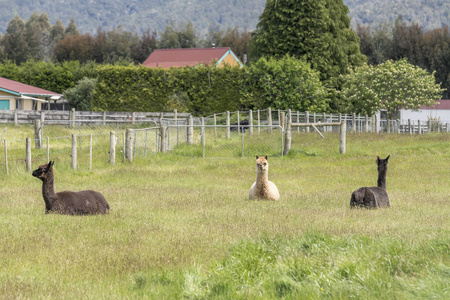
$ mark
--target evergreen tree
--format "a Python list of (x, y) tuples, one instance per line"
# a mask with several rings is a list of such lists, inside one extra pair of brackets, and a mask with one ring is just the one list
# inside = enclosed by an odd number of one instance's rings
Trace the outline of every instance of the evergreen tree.
[(156, 48), (157, 42), (156, 35), (156, 31), (153, 31), (149, 29), (145, 30), (142, 35), (139, 39), (139, 40), (138, 44), (134, 46), (131, 52), (131, 57), (135, 63), (143, 63), (148, 57)]
[(319, 71), (322, 80), (327, 81), (336, 76), (346, 73), (349, 67), (362, 65), (365, 61), (365, 57), (359, 51), (359, 38), (350, 26), (349, 8), (340, 0), (268, 0), (252, 38), (252, 45), (256, 56), (263, 56), (280, 58), (287, 54), (300, 58), (304, 57), (310, 62), (313, 68)]
[(25, 21), (16, 15), (8, 24), (7, 30), (5, 35), (2, 40), (2, 44), (4, 51), (4, 55), (5, 59), (9, 59), (17, 63), (20, 63), (26, 61), (28, 54), (28, 46), (25, 35)]
[(65, 30), (65, 35), (79, 35), (80, 33), (77, 28), (73, 17), (72, 17), (66, 29)]

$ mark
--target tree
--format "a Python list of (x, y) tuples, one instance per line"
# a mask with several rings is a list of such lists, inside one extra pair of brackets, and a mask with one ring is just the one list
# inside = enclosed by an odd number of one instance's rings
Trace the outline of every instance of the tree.
[(342, 91), (348, 102), (349, 111), (370, 115), (381, 109), (385, 109), (389, 119), (396, 119), (400, 109), (411, 109), (415, 110), (424, 105), (434, 105), (441, 97), (442, 89), (435, 79), (435, 73), (429, 74), (426, 70), (408, 63), (407, 59), (403, 59), (398, 61), (389, 60), (384, 63), (377, 66), (366, 66), (357, 68), (356, 70), (344, 76), (344, 83)]
[(50, 22), (46, 13), (44, 12), (40, 15), (35, 12), (33, 12), (29, 19), (25, 22), (25, 36), (28, 46), (28, 55), (30, 58), (37, 59), (46, 60), (50, 59), (51, 51), (51, 45), (50, 32), (51, 26)]
[(372, 29), (368, 26), (362, 26), (358, 24), (357, 27), (357, 33), (360, 40), (360, 49), (362, 54), (366, 56), (369, 64), (380, 64), (384, 62), (388, 59), (392, 57), (392, 45), (391, 30), (387, 24), (381, 25), (374, 29)]
[(246, 83), (242, 85), (247, 88), (243, 95), (245, 107), (251, 107), (261, 109), (271, 106), (276, 109), (292, 109), (302, 111), (306, 111), (319, 112), (328, 110), (328, 104), (326, 100), (326, 90), (322, 85), (317, 71), (311, 69), (308, 63), (288, 55), (279, 59), (271, 58), (270, 59), (262, 58), (248, 67), (244, 69), (245, 74), (244, 76)]
[(436, 71), (436, 75), (437, 81), (441, 83), (446, 90), (443, 95), (443, 99), (450, 99), (450, 35), (448, 26), (444, 26), (443, 28), (432, 30), (425, 33), (423, 40), (423, 51), (428, 71)]
[(91, 100), (93, 95), (93, 91), (97, 83), (97, 79), (86, 77), (77, 82), (75, 87), (68, 89), (63, 93), (66, 98), (72, 106), (79, 110), (83, 111), (87, 111), (91, 110)]
[(2, 40), (2, 44), (4, 51), (4, 55), (6, 59), (9, 59), (17, 63), (20, 63), (26, 61), (28, 54), (28, 46), (25, 35), (25, 21), (16, 15), (9, 23), (5, 35)]
[(66, 35), (62, 40), (58, 41), (53, 50), (53, 53), (55, 60), (60, 62), (73, 60), (77, 60), (83, 63), (92, 60), (92, 51), (94, 40), (88, 33), (83, 35)]
[(74, 18), (72, 17), (68, 25), (65, 30), (65, 35), (79, 35), (80, 33), (77, 28), (75, 22)]
[(361, 66), (365, 61), (365, 57), (360, 53), (358, 35), (350, 28), (350, 20), (348, 7), (340, 0), (268, 0), (252, 38), (252, 45), (254, 53), (259, 56), (280, 58), (287, 54), (300, 58), (304, 57), (311, 64), (312, 68), (320, 72), (321, 79), (326, 82), (333, 77), (346, 73), (349, 66)]
[(192, 23), (190, 21), (189, 23), (180, 25), (179, 28), (175, 29), (173, 21), (166, 26), (166, 27), (159, 40), (158, 48), (163, 49), (188, 48), (193, 48), (198, 47), (199, 43), (199, 39)]
[(144, 62), (152, 52), (156, 49), (157, 45), (156, 31), (152, 31), (151, 29), (146, 29), (148, 30), (144, 31), (138, 42), (132, 49), (131, 54), (131, 58), (132, 58), (134, 62), (139, 64)]
[(221, 46), (230, 47), (237, 56), (244, 62), (244, 55), (248, 55), (249, 51), (249, 42), (251, 38), (250, 32), (246, 30), (240, 30), (237, 26), (232, 29), (228, 29), (225, 34), (222, 40)]

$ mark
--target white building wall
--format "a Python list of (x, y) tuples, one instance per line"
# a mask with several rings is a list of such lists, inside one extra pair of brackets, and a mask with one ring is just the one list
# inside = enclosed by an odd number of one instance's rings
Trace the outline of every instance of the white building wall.
[(442, 109), (438, 110), (434, 109), (421, 109), (416, 111), (412, 110), (401, 110), (400, 113), (400, 117), (401, 121), (406, 122), (410, 119), (415, 121), (420, 120), (421, 122), (424, 121), (428, 121), (429, 119), (442, 121), (440, 122), (445, 123), (450, 123), (450, 110), (446, 109)]

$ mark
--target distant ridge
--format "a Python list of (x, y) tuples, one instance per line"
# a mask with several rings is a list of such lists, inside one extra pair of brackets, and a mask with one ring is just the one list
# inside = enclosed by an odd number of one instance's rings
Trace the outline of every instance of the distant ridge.
[[(2, 1), (2, 8), (0, 12), (0, 32), (5, 33), (8, 23), (16, 14), (26, 21), (33, 12), (41, 13), (46, 12), (52, 24), (59, 19), (66, 26), (72, 16), (80, 32), (94, 34), (99, 27), (108, 31), (120, 26), (125, 30), (139, 34), (149, 28), (158, 32), (162, 32), (171, 21), (177, 24), (193, 23), (198, 33), (206, 33), (211, 26), (223, 30), (237, 26), (242, 29), (254, 30), (267, 0), (192, 0), (188, 1), (182, 0), (163, 1), (159, 0), (99, 0), (95, 1), (51, 0), (44, 1), (26, 0), (12, 0), (10, 1)], [(349, 8), (353, 28), (357, 24), (377, 26), (376, 25), (396, 20), (398, 15), (402, 15), (405, 22), (416, 22), (426, 30), (439, 28), (448, 23), (448, 13), (450, 9), (450, 1), (440, 0), (407, 0), (403, 1), (381, 0), (343, 0)]]

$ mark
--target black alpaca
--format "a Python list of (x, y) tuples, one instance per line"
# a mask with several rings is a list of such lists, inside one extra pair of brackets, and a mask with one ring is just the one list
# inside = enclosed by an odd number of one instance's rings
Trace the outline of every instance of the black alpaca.
[(351, 207), (364, 207), (368, 208), (383, 207), (390, 207), (389, 197), (386, 191), (386, 175), (389, 156), (385, 159), (381, 159), (377, 156), (376, 162), (378, 166), (378, 176), (377, 187), (364, 187), (360, 188), (352, 193), (350, 204)]
[(238, 131), (238, 124), (240, 129), (244, 134), (246, 130), (249, 129), (249, 120), (243, 120), (238, 123), (240, 124), (236, 123), (238, 122), (231, 124), (233, 126), (229, 129), (232, 131)]
[(80, 192), (65, 191), (57, 193), (54, 192), (54, 181), (53, 166), (54, 162), (50, 161), (48, 164), (42, 165), (33, 171), (32, 175), (42, 180), (43, 181), (42, 192), (46, 208), (46, 213), (52, 212), (61, 214), (76, 215), (108, 214), (110, 207), (103, 195), (95, 191), (89, 190), (80, 191)]

